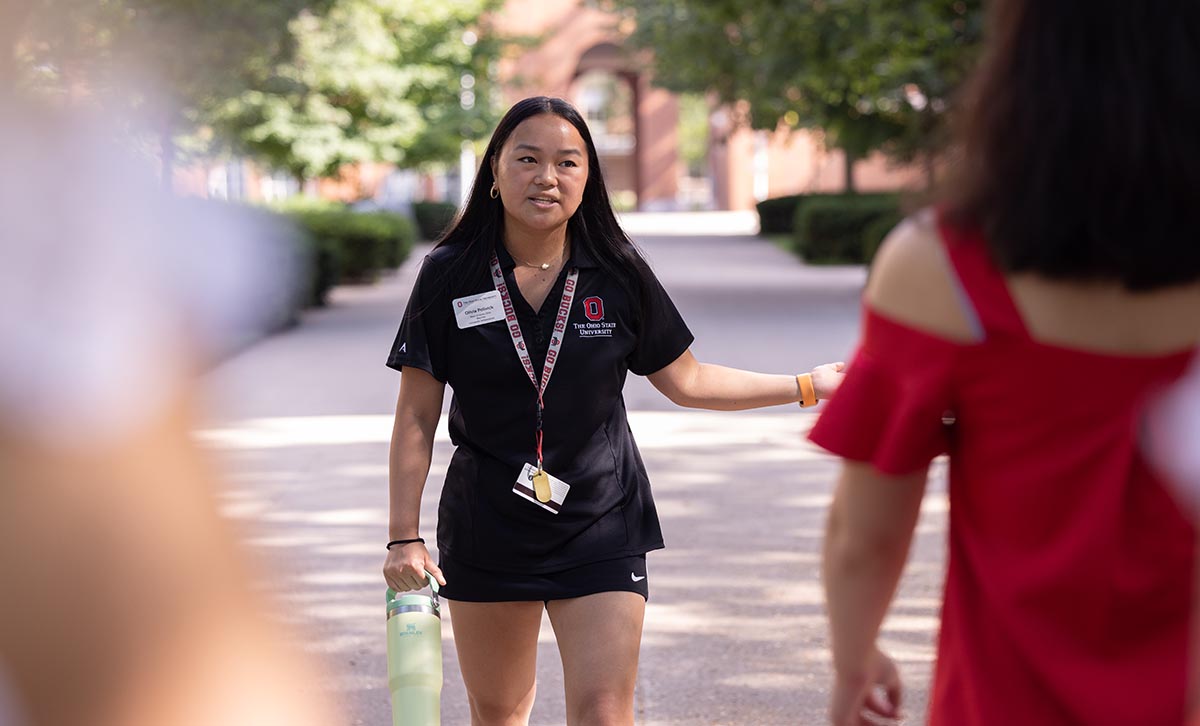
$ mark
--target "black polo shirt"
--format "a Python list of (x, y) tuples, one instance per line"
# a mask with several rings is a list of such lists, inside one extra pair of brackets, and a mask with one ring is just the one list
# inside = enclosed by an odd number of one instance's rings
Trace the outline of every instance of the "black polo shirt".
[(524, 464), (535, 464), (536, 391), (517, 355), (503, 320), (459, 330), (451, 301), (495, 289), (488, 275), (471, 282), (446, 277), (448, 267), (463, 251), (456, 245), (433, 250), (425, 259), (387, 363), (391, 368), (418, 367), (453, 388), (448, 430), (456, 449), (449, 465), (439, 507), (437, 534), (439, 550), (464, 563), (500, 572), (545, 573), (597, 561), (643, 553), (664, 546), (645, 468), (628, 425), (622, 393), (627, 371), (649, 376), (677, 359), (692, 344), (693, 336), (656, 278), (648, 291), (649, 311), (642, 320), (640, 304), (579, 245), (574, 245), (570, 258), (538, 313), (521, 296), (513, 275), (514, 262), (501, 245), (497, 253), (539, 381), (568, 270), (579, 268), (578, 284), (558, 360), (544, 395), (544, 464), (547, 471), (572, 487), (559, 513), (551, 513), (511, 491)]

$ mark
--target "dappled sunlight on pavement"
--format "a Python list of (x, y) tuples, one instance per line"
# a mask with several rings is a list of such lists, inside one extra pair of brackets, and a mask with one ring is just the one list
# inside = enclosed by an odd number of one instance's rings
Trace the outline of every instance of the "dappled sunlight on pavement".
[[(639, 684), (640, 723), (705, 724), (820, 723), (830, 676), (819, 574), (819, 547), (837, 463), (803, 438), (814, 417), (802, 412), (736, 413), (651, 411), (630, 413), (630, 421), (651, 475), (669, 549), (648, 555), (652, 597), (647, 611)], [(310, 628), (315, 638), (307, 647), (327, 659), (341, 697), (353, 703), (357, 718), (368, 724), (386, 712), (379, 538), (387, 523), (386, 467), (385, 462), (392, 417), (382, 415), (277, 417), (248, 420), (198, 432), (198, 438), (221, 453), (233, 482), (224, 496), (225, 515), (248, 526), (247, 542), (277, 567), (278, 579), (266, 586), (284, 605), (285, 618)], [(941, 582), (946, 503), (940, 463), (923, 510), (912, 562), (880, 641), (903, 667), (909, 714), (921, 714), (931, 670)], [(564, 723), (558, 659), (548, 621), (540, 637), (539, 696), (532, 724)], [(452, 624), (446, 621), (445, 724), (467, 723), (465, 700), (454, 654)], [(438, 489), (452, 450), (442, 418), (423, 507), (426, 536), (432, 539)]]

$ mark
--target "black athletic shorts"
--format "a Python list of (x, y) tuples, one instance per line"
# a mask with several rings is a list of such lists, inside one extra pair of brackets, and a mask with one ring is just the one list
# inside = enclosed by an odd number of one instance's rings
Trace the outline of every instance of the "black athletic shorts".
[(499, 573), (476, 568), (456, 561), (445, 555), (440, 556), (439, 565), (448, 584), (439, 591), (445, 599), (472, 602), (545, 601), (574, 598), (603, 592), (626, 591), (638, 594), (647, 600), (649, 596), (645, 554), (592, 563), (552, 573), (534, 574), (519, 574)]

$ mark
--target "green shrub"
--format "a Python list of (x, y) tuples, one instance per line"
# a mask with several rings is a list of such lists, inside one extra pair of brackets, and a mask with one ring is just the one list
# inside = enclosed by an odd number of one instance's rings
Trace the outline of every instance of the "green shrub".
[(415, 241), (415, 231), (411, 222), (406, 218), (390, 212), (355, 212), (339, 205), (306, 205), (289, 208), (288, 214), (303, 227), (311, 238), (313, 287), (312, 303), (323, 305), (329, 288), (336, 284), (373, 281), (380, 269), (398, 266), (407, 258)]
[(458, 211), (457, 205), (449, 202), (415, 202), (413, 206), (413, 213), (421, 239), (432, 241), (438, 240), (450, 225)]
[(387, 230), (358, 213), (350, 213), (338, 219), (338, 229), (334, 233), (339, 241), (339, 283), (366, 283), (374, 281), (377, 272), (386, 266), (387, 258)]
[(357, 213), (352, 228), (363, 236), (374, 239), (381, 249), (377, 250), (382, 268), (393, 269), (403, 263), (411, 252), (416, 236), (414, 226), (408, 218), (391, 212), (378, 211)]
[(817, 197), (807, 200), (796, 212), (793, 234), (794, 250), (806, 261), (812, 263), (836, 263), (859, 264), (867, 261), (867, 251), (864, 246), (864, 234), (866, 229), (882, 217), (898, 215), (899, 204), (896, 196), (891, 194), (853, 195)]
[(339, 279), (339, 259), (336, 240), (320, 238), (311, 233), (307, 233), (312, 259), (310, 276), (311, 282), (309, 301), (309, 305), (321, 307), (326, 305), (329, 292)]
[(760, 235), (789, 234), (792, 230), (797, 208), (806, 195), (790, 195), (763, 200), (756, 204), (760, 221)]
[(794, 228), (794, 224), (800, 208), (810, 200), (834, 198), (842, 198), (855, 196), (869, 198), (883, 196), (878, 194), (850, 195), (839, 193), (818, 192), (783, 196), (764, 200), (756, 204), (760, 220), (760, 235), (764, 236), (781, 234), (792, 235)]
[(310, 272), (311, 286), (309, 303), (320, 307), (325, 304), (329, 290), (338, 282), (341, 276), (341, 241), (331, 233), (335, 226), (335, 221), (340, 213), (337, 207), (292, 209), (288, 213), (304, 231), (309, 248), (311, 261)]

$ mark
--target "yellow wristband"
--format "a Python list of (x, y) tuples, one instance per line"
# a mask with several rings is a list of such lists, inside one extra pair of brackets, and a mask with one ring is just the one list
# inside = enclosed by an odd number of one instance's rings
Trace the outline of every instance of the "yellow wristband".
[(799, 404), (802, 408), (810, 407), (816, 405), (818, 401), (816, 395), (811, 373), (804, 373), (796, 376), (801, 396)]

